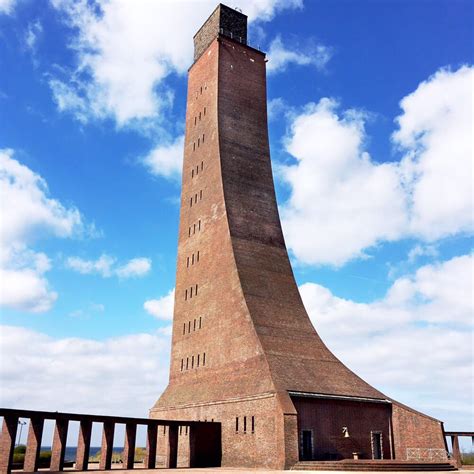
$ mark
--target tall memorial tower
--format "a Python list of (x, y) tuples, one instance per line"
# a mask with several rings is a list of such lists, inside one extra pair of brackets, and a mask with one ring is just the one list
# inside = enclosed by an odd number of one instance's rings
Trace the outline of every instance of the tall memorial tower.
[(194, 62), (189, 70), (175, 300), (169, 385), (151, 410), (150, 417), (166, 419), (219, 421), (222, 427), (222, 466), (289, 468), (301, 459), (325, 460), (358, 457), (369, 459), (446, 459), (442, 423), (393, 401), (353, 373), (330, 352), (315, 330), (304, 307), (294, 278), (281, 228), (274, 188), (268, 142), (265, 54), (247, 45), (247, 16), (220, 3), (194, 37)]

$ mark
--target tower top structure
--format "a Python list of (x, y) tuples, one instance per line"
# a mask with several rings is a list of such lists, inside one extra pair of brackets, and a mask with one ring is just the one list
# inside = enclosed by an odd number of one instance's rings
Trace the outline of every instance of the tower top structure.
[(211, 14), (202, 26), (194, 36), (194, 62), (198, 59), (216, 37), (220, 34), (227, 36), (243, 44), (247, 44), (247, 16), (239, 11), (220, 3)]

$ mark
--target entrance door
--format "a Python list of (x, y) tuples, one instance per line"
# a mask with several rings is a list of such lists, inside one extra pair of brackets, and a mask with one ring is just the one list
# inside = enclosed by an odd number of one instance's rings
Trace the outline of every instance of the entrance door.
[(371, 437), (372, 437), (371, 441), (372, 447), (372, 458), (375, 459), (383, 459), (382, 440), (382, 433), (380, 432), (371, 432)]
[(312, 431), (310, 430), (302, 430), (302, 460), (312, 460), (313, 454), (313, 446)]

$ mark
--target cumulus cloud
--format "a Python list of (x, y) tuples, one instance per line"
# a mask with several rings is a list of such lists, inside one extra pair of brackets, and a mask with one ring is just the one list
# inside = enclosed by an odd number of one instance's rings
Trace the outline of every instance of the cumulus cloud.
[(0, 367), (1, 387), (0, 391), (1, 407), (27, 407), (31, 409), (58, 411), (146, 417), (149, 410), (166, 385), (168, 379), (170, 338), (166, 331), (158, 332), (154, 334), (135, 334), (98, 341), (92, 339), (70, 338), (53, 338), (45, 334), (20, 327), (2, 326), (0, 332), (2, 352), (2, 363)]
[(1, 196), (0, 209), (1, 213), (0, 224), (0, 273), (1, 281), (0, 304), (15, 309), (36, 312), (48, 311), (57, 298), (57, 294), (49, 288), (48, 282), (44, 275), (50, 268), (50, 261), (44, 253), (34, 251), (30, 247), (36, 238), (44, 236), (70, 237), (85, 230), (79, 211), (74, 207), (67, 208), (57, 200), (50, 197), (47, 185), (43, 178), (13, 158), (13, 150), (0, 150), (0, 180)]
[(319, 103), (307, 105), (303, 112), (292, 117), (286, 144), (287, 151), (296, 158), (296, 163), (280, 167), (281, 177), (290, 186), (291, 194), (282, 209), (283, 226), (287, 242), (297, 259), (302, 263), (341, 265), (354, 258), (366, 256), (366, 250), (384, 241), (392, 241), (407, 237), (414, 237), (430, 242), (455, 233), (472, 231), (472, 109), (470, 108), (474, 68), (463, 67), (456, 71), (441, 70), (419, 86), (417, 90), (402, 100), (401, 105), (404, 112), (396, 119), (399, 127), (393, 136), (393, 141), (405, 151), (402, 161), (381, 163), (373, 160), (366, 150), (365, 113), (353, 110), (340, 112), (336, 100), (322, 98)]
[(270, 44), (268, 54), (267, 70), (269, 74), (284, 71), (291, 64), (303, 66), (311, 65), (320, 70), (324, 69), (332, 55), (332, 49), (322, 44), (319, 44), (314, 41), (309, 41), (303, 45), (299, 44), (294, 47), (289, 47), (284, 45), (279, 35)]
[[(172, 73), (184, 74), (192, 61), (192, 37), (217, 4), (210, 0), (200, 1), (184, 7), (177, 2), (157, 2), (153, 0), (139, 0), (132, 3), (121, 0), (98, 0), (91, 2), (84, 0), (51, 0), (52, 4), (61, 14), (74, 33), (70, 46), (76, 54), (77, 68), (64, 77), (52, 77), (50, 84), (54, 96), (60, 110), (69, 110), (81, 120), (113, 118), (119, 126), (129, 125), (135, 121), (157, 120), (172, 102), (172, 92), (166, 85), (166, 78)], [(239, 5), (248, 15), (250, 20), (268, 21), (279, 11), (286, 8), (297, 8), (302, 6), (302, 0), (283, 1), (279, 0), (243, 0)]]
[(42, 23), (38, 20), (34, 21), (29, 23), (26, 31), (24, 40), (26, 45), (27, 49), (34, 53), (36, 50), (38, 40), (43, 31)]
[(184, 136), (180, 136), (172, 143), (168, 145), (160, 145), (150, 151), (148, 155), (144, 157), (141, 161), (151, 174), (168, 178), (178, 178), (181, 174), (184, 149)]
[[(472, 316), (472, 271), (474, 260), (471, 254), (419, 268), (415, 273), (397, 279), (382, 299), (368, 303), (362, 303), (340, 298), (326, 288), (313, 283), (304, 283), (300, 288), (303, 300), (316, 329), (331, 349), (357, 373), (389, 395), (424, 409), (430, 408), (432, 414), (444, 418), (448, 413), (452, 423), (461, 421), (470, 413), (472, 402)], [(455, 394), (451, 391), (453, 386), (459, 387)]]
[(151, 259), (141, 257), (132, 259), (125, 263), (118, 265), (116, 258), (105, 254), (103, 254), (96, 260), (89, 260), (78, 257), (69, 257), (66, 261), (66, 266), (71, 269), (83, 274), (97, 274), (105, 278), (108, 278), (114, 276), (125, 279), (125, 278), (140, 277), (147, 275), (151, 270)]
[(174, 301), (175, 291), (173, 288), (167, 295), (157, 299), (153, 299), (145, 301), (144, 305), (144, 309), (150, 314), (160, 320), (172, 320), (173, 318)]

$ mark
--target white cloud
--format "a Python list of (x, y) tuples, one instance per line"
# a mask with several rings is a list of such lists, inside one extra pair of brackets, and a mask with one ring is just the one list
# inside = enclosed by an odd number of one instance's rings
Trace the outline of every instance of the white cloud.
[(173, 318), (174, 301), (175, 291), (173, 288), (167, 295), (157, 299), (153, 299), (145, 301), (144, 308), (147, 312), (155, 317), (160, 320), (172, 320)]
[[(94, 3), (83, 0), (51, 0), (52, 5), (62, 13), (65, 20), (74, 30), (74, 37), (70, 44), (77, 56), (77, 68), (68, 77), (61, 79), (56, 77), (51, 80), (50, 85), (60, 110), (71, 110), (80, 120), (113, 118), (119, 126), (129, 125), (135, 121), (157, 120), (169, 106), (172, 99), (172, 93), (165, 83), (166, 78), (173, 72), (183, 75), (192, 62), (192, 37), (217, 4), (210, 0), (189, 3), (184, 6), (181, 2), (145, 0), (130, 2), (123, 0), (98, 0)], [(249, 20), (270, 20), (280, 9), (301, 7), (303, 0), (242, 0), (239, 5), (249, 16)]]
[(327, 46), (310, 41), (305, 45), (297, 45), (291, 48), (284, 45), (279, 35), (270, 44), (268, 54), (267, 72), (270, 73), (285, 71), (290, 64), (302, 65), (304, 66), (311, 65), (320, 70), (324, 69), (332, 55), (331, 49)]
[(26, 46), (33, 54), (36, 50), (36, 46), (40, 35), (42, 34), (43, 30), (42, 24), (38, 19), (33, 22), (29, 23), (25, 35), (25, 42)]
[[(470, 412), (472, 404), (472, 334), (469, 329), (473, 326), (472, 307), (472, 271), (474, 259), (470, 254), (443, 262), (422, 267), (412, 274), (396, 280), (383, 299), (369, 303), (359, 303), (337, 297), (324, 287), (311, 283), (302, 284), (300, 289), (304, 303), (318, 332), (331, 349), (357, 373), (390, 396), (415, 405), (415, 407), (432, 410), (431, 414), (442, 417), (449, 416), (451, 423), (463, 421)], [(456, 392), (451, 391), (453, 386), (457, 387)]]
[(66, 266), (71, 269), (83, 274), (97, 274), (105, 278), (116, 276), (120, 278), (142, 277), (149, 273), (151, 269), (151, 259), (141, 257), (132, 259), (125, 263), (117, 266), (117, 258), (104, 254), (103, 254), (96, 260), (88, 260), (78, 257), (69, 257), (66, 261)]
[(7, 14), (12, 14), (17, 3), (17, 0), (0, 0), (0, 13)]
[(407, 151), (401, 166), (410, 189), (411, 229), (413, 233), (429, 241), (463, 231), (473, 232), (473, 187), (472, 183), (473, 135), (474, 126), (472, 100), (474, 92), (474, 68), (465, 66), (454, 72), (444, 68), (419, 85), (415, 91), (404, 98), (400, 104), (404, 113), (397, 118), (399, 128), (393, 135), (394, 142)]
[(53, 338), (41, 333), (20, 327), (2, 326), (1, 331), (0, 398), (2, 407), (28, 407), (29, 409), (88, 413), (146, 417), (150, 408), (166, 385), (168, 377), (170, 337), (163, 331), (155, 334), (135, 334), (98, 341), (92, 339), (70, 338)]
[(425, 256), (430, 257), (437, 257), (439, 254), (439, 252), (435, 245), (423, 245), (417, 244), (409, 251), (408, 256), (408, 262), (413, 263), (417, 258)]
[(281, 167), (282, 178), (291, 186), (291, 196), (282, 210), (283, 227), (288, 244), (299, 261), (308, 263), (341, 264), (352, 258), (363, 255), (363, 250), (383, 239), (392, 240), (400, 237), (400, 229), (406, 225), (405, 199), (396, 164), (375, 164), (363, 149), (365, 137), (364, 115), (348, 110), (341, 118), (336, 114), (337, 102), (324, 98), (318, 104), (309, 104), (301, 115), (294, 118), (286, 145), (287, 151), (297, 158), (297, 164)]
[(145, 157), (141, 160), (151, 174), (158, 176), (162, 176), (166, 178), (175, 178), (181, 176), (184, 147), (184, 136), (180, 136), (172, 143), (168, 145), (160, 145), (155, 148)]
[(12, 150), (0, 150), (0, 184), (1, 192), (0, 213), (0, 273), (1, 281), (0, 304), (15, 309), (36, 312), (48, 311), (57, 298), (57, 294), (51, 290), (44, 275), (50, 268), (50, 262), (45, 254), (36, 252), (29, 247), (36, 239), (43, 236), (70, 237), (84, 230), (82, 219), (78, 210), (74, 208), (66, 208), (57, 200), (50, 198), (46, 182), (37, 174), (14, 159)]
[(394, 135), (394, 141), (408, 151), (400, 162), (376, 163), (365, 150), (365, 114), (354, 110), (337, 113), (338, 104), (332, 99), (324, 98), (317, 104), (309, 104), (302, 113), (292, 118), (286, 144), (286, 150), (296, 158), (296, 164), (280, 167), (281, 176), (291, 187), (291, 196), (282, 209), (283, 226), (287, 242), (297, 259), (303, 263), (341, 265), (354, 258), (365, 256), (365, 251), (383, 241), (392, 241), (407, 237), (414, 237), (429, 241), (460, 232), (472, 231), (472, 128), (471, 91), (474, 69), (464, 67), (454, 72), (442, 70), (420, 85), (416, 91), (401, 101), (404, 114), (397, 118), (400, 128)]

